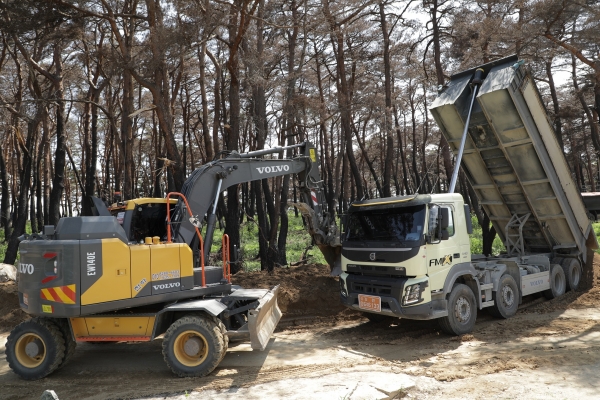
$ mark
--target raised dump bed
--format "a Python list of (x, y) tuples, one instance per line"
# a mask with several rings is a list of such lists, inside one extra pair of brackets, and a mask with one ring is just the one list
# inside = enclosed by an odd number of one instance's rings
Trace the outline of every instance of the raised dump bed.
[[(546, 113), (538, 91), (532, 78), (523, 64), (515, 56), (479, 67), (484, 69), (483, 80), (473, 106), (462, 162), (462, 166), (482, 205), (502, 240), (506, 244), (509, 255), (528, 253), (550, 253), (557, 249), (564, 253), (579, 254), (586, 261), (586, 248), (597, 248), (598, 245), (579, 192), (571, 176), (569, 168)], [(452, 149), (457, 153), (463, 132), (472, 95), (471, 81), (475, 69), (454, 75), (444, 90), (433, 103), (430, 110)]]

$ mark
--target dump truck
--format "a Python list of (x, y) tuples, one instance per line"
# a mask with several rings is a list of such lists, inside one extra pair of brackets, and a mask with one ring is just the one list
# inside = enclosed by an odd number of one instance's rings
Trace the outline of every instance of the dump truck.
[[(352, 204), (345, 218), (342, 237), (340, 288), (342, 301), (347, 307), (361, 311), (373, 321), (388, 316), (420, 320), (439, 319), (442, 330), (453, 335), (465, 334), (473, 329), (478, 311), (486, 308), (498, 317), (507, 318), (515, 314), (524, 296), (542, 292), (548, 299), (560, 296), (567, 290), (577, 290), (590, 255), (587, 250), (598, 248), (598, 244), (576, 185), (573, 181), (562, 150), (558, 143), (535, 84), (525, 65), (514, 56), (455, 74), (443, 88), (429, 109), (442, 133), (457, 156), (455, 171), (448, 194), (418, 194), (360, 201)], [(461, 195), (453, 192), (460, 164), (482, 207), (505, 245), (505, 252), (498, 256), (472, 255), (470, 250), (471, 214)]]
[[(281, 316), (277, 301), (278, 287), (270, 289), (244, 289), (231, 284), (229, 239), (223, 236), (223, 266), (206, 265), (215, 228), (217, 203), (223, 190), (235, 184), (290, 174), (297, 176), (302, 201), (296, 205), (302, 209), (314, 241), (330, 259), (339, 251), (340, 243), (325, 202), (316, 148), (309, 142), (246, 153), (231, 152), (196, 169), (185, 182), (181, 193), (171, 193), (164, 199), (142, 198), (117, 203), (108, 209), (98, 198), (94, 199), (95, 216), (61, 218), (56, 226), (45, 226), (42, 233), (22, 236), (20, 244), (18, 295), (21, 308), (33, 317), (14, 328), (6, 340), (6, 355), (9, 366), (20, 377), (30, 380), (43, 378), (62, 366), (73, 353), (78, 342), (133, 342), (150, 341), (162, 335), (162, 352), (168, 367), (179, 377), (204, 376), (211, 372), (224, 357), (230, 339), (249, 340), (253, 350), (264, 350)], [(287, 151), (297, 152), (292, 158), (281, 157)], [(204, 220), (206, 224), (204, 237), (200, 234)], [(280, 158), (263, 158), (278, 153)]]

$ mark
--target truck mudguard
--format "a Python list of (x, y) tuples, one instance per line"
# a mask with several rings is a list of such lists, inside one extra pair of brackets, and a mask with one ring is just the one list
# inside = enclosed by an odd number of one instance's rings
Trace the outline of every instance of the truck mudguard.
[(476, 277), (477, 275), (477, 271), (471, 263), (466, 262), (456, 264), (451, 267), (447, 275), (443, 291), (444, 296), (450, 293), (452, 289), (454, 284), (459, 277), (464, 276), (468, 276), (473, 279), (476, 283), (477, 287), (477, 292), (474, 292), (475, 296), (478, 300), (478, 306), (481, 306), (481, 296), (477, 295), (480, 293), (480, 285), (479, 281)]

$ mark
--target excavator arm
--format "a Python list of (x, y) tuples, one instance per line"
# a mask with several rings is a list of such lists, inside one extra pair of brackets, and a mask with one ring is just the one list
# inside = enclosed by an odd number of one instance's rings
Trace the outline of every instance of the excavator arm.
[[(188, 203), (194, 217), (188, 220), (184, 202), (180, 201), (175, 210), (172, 222), (175, 234), (174, 241), (187, 243), (190, 247), (195, 248), (192, 244), (196, 234), (195, 227), (206, 216), (206, 230), (204, 240), (205, 259), (208, 257), (216, 222), (216, 207), (220, 194), (229, 187), (237, 184), (292, 174), (297, 175), (302, 202), (293, 204), (302, 212), (307, 222), (307, 229), (333, 269), (341, 251), (340, 235), (331, 210), (327, 210), (322, 181), (319, 172), (319, 160), (316, 148), (309, 141), (300, 144), (245, 153), (231, 152), (227, 157), (210, 162), (196, 169), (184, 183), (181, 193), (188, 199)], [(298, 149), (299, 154), (291, 158), (267, 159), (261, 157), (269, 154), (282, 153), (289, 149)]]

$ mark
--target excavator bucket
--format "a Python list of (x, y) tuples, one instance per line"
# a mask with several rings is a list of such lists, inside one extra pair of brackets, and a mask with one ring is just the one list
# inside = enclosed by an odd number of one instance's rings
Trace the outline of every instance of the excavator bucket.
[(248, 327), (250, 335), (251, 346), (253, 350), (264, 350), (282, 315), (281, 311), (278, 306), (277, 300), (277, 296), (279, 289), (279, 285), (277, 285), (258, 300), (259, 304), (256, 308), (248, 312)]

